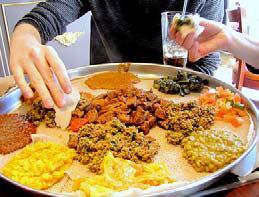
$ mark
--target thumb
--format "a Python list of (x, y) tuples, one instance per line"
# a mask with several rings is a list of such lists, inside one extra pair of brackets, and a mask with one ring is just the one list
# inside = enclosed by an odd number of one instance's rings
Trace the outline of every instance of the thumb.
[(208, 54), (220, 49), (221, 43), (221, 41), (220, 40), (216, 38), (213, 38), (209, 40), (204, 42), (195, 42), (189, 51), (189, 57), (188, 57), (191, 62), (194, 62), (208, 55)]
[(200, 59), (201, 58), (201, 54), (200, 56), (198, 49), (199, 51), (199, 43), (197, 42), (195, 42), (191, 48), (190, 50), (189, 48), (188, 54), (188, 58), (190, 62), (194, 62)]

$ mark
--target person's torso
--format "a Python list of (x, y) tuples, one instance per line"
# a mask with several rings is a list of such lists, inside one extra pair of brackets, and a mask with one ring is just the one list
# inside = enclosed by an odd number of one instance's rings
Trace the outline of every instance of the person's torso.
[[(182, 10), (183, 4), (183, 0), (106, 0), (108, 1), (100, 0), (90, 0), (90, 8), (92, 12), (91, 47), (91, 63), (116, 62), (128, 61), (133, 62), (154, 62), (161, 63), (162, 61), (161, 21), (161, 13), (164, 11), (178, 11)], [(187, 11), (194, 13), (198, 10), (202, 0), (189, 0)]]

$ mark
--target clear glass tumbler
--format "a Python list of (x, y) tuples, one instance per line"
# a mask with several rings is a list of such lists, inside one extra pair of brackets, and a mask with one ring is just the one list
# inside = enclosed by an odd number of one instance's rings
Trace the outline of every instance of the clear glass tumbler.
[[(163, 56), (163, 60), (165, 65), (170, 65), (178, 67), (186, 67), (188, 55), (188, 51), (182, 47), (178, 45), (175, 41), (170, 38), (170, 34), (169, 33), (171, 25), (172, 22), (174, 17), (176, 14), (180, 14), (181, 16), (181, 11), (169, 11), (161, 13), (161, 18), (162, 36)], [(189, 13), (185, 13), (188, 15), (189, 15)]]

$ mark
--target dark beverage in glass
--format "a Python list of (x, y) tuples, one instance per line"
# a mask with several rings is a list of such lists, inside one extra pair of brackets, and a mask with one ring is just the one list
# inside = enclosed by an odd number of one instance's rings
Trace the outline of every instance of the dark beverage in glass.
[(175, 56), (169, 57), (164, 56), (164, 64), (167, 65), (171, 65), (177, 67), (186, 67), (187, 61), (187, 57), (179, 57)]

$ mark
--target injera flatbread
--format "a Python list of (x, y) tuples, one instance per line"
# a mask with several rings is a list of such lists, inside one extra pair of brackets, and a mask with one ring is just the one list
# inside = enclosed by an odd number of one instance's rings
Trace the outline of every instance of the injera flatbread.
[[(156, 139), (159, 143), (161, 148), (159, 150), (158, 154), (155, 156), (154, 161), (164, 161), (167, 165), (171, 173), (171, 175), (176, 181), (175, 183), (162, 185), (157, 187), (152, 187), (149, 189), (144, 191), (139, 189), (131, 189), (127, 191), (120, 192), (113, 194), (116, 196), (132, 196), (148, 194), (153, 194), (156, 192), (169, 190), (184, 185), (202, 178), (211, 174), (209, 173), (197, 173), (194, 169), (182, 156), (182, 147), (173, 145), (167, 143), (165, 137), (165, 131), (157, 126), (150, 130), (149, 135)], [(52, 187), (48, 189), (48, 191), (61, 193), (65, 191), (67, 195), (72, 191), (72, 180), (79, 178), (93, 176), (94, 174), (90, 172), (85, 166), (76, 161), (74, 161), (63, 180)], [(233, 132), (241, 138), (244, 143), (248, 144), (252, 138), (254, 127), (250, 117), (248, 116), (242, 126), (238, 128), (233, 127), (230, 123), (216, 121), (212, 128), (228, 130)], [(46, 128), (42, 123), (37, 129), (37, 134), (33, 137), (39, 140), (46, 140), (66, 145), (71, 132), (62, 130), (58, 128)], [(164, 94), (154, 89), (154, 93), (163, 98), (176, 102), (185, 102), (197, 99), (199, 95), (197, 92), (184, 97), (177, 95), (170, 95)], [(73, 80), (73, 85), (81, 92), (89, 92), (95, 95), (108, 92), (106, 90), (92, 90), (87, 87), (84, 82), (86, 77)], [(136, 87), (146, 90), (153, 89), (153, 80), (146, 79), (137, 84)], [(12, 153), (8, 155), (0, 155), (0, 163), (6, 162), (16, 153)], [(24, 113), (24, 106), (15, 111), (18, 112)], [(75, 193), (70, 193), (72, 195), (80, 195), (80, 191)], [(4, 165), (0, 165), (1, 168)]]

